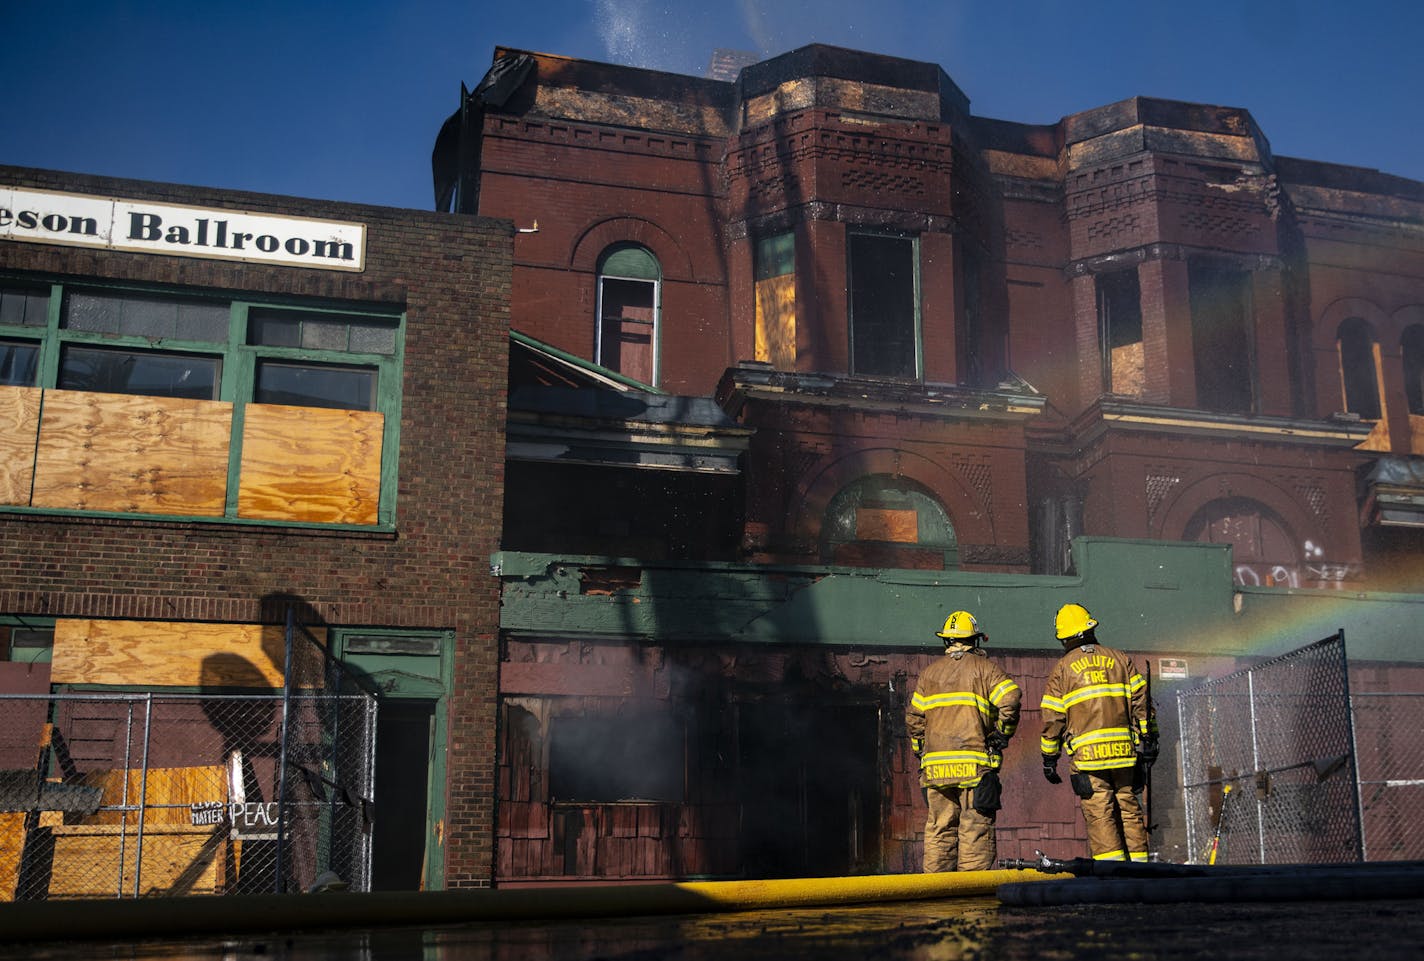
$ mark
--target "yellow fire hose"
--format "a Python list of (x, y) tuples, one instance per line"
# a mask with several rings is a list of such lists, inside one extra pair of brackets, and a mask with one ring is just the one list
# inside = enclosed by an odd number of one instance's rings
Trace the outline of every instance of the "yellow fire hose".
[(953, 873), (768, 880), (619, 885), (585, 885), (550, 888), (487, 889), (433, 892), (334, 893), (307, 895), (259, 895), (17, 902), (0, 904), (0, 941), (70, 940), (144, 938), (386, 926), (601, 918), (799, 908), (949, 898), (990, 897), (1004, 884), (1072, 877), (1033, 870), (987, 870)]

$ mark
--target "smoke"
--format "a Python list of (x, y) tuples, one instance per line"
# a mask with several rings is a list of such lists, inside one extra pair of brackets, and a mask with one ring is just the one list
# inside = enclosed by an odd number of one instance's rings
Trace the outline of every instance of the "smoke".
[(739, 0), (724, 7), (676, 0), (591, 0), (594, 27), (607, 60), (622, 65), (694, 74), (702, 73), (714, 49), (754, 49), (763, 55), (772, 49), (772, 31), (760, 6), (761, 0)]
[(649, 0), (595, 0), (594, 22), (607, 57), (611, 62), (637, 66), (648, 66), (645, 55), (645, 41), (649, 34)]

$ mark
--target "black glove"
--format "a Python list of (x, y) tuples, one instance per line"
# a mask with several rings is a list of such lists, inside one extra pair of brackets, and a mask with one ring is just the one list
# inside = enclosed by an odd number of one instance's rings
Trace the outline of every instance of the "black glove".
[(1141, 740), (1138, 744), (1137, 752), (1139, 760), (1148, 765), (1155, 763), (1158, 757), (1159, 751), (1159, 742), (1156, 736), (1149, 735)]
[(910, 740), (911, 750), (917, 758), (923, 754), (924, 746), (923, 739), (912, 737)]
[(987, 753), (992, 756), (997, 755), (1001, 757), (1008, 745), (1010, 740), (1008, 736), (996, 730), (992, 730), (985, 736), (986, 749)]
[(1057, 770), (1057, 766), (1058, 760), (1057, 756), (1042, 755), (1043, 769), (1043, 774), (1046, 780), (1052, 784), (1058, 784), (1063, 781)]

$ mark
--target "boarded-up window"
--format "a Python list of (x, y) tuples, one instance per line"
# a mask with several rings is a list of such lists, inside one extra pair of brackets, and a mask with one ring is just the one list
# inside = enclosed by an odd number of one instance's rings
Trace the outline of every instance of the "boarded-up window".
[[(394, 470), (395, 446), (386, 442), (400, 404), (402, 319), (398, 311), (354, 305), (250, 303), (228, 294), (65, 285), (0, 285), (0, 482), (0, 504), (50, 509), (368, 525), (392, 519), (394, 486), (380, 481)], [(233, 424), (244, 425), (253, 450), (243, 450), (236, 476), (239, 498), (233, 499)]]
[(852, 233), (849, 238), (851, 365), (853, 374), (911, 379), (919, 377), (917, 243), (911, 238), (882, 235)]
[(646, 384), (656, 385), (659, 375), (657, 355), (661, 270), (655, 258), (645, 248), (625, 245), (612, 248), (601, 260), (598, 278), (598, 316), (595, 362)]
[(822, 523), (822, 555), (825, 562), (851, 566), (876, 566), (947, 569), (957, 566), (957, 544), (955, 532), (947, 513), (934, 496), (904, 478), (875, 475), (863, 478), (845, 487), (831, 500)]
[(1098, 319), (1104, 389), (1109, 393), (1132, 397), (1141, 397), (1144, 389), (1144, 354), (1139, 282), (1137, 272), (1133, 269), (1098, 275), (1096, 279)]
[(795, 245), (793, 232), (785, 232), (758, 239), (755, 249), (755, 360), (771, 363), (776, 370), (794, 370), (796, 358)]

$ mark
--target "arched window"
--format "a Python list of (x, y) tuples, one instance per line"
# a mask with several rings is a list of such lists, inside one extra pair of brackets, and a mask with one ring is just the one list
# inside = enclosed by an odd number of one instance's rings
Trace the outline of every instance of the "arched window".
[(1414, 324), (1405, 329), (1401, 341), (1406, 394), (1409, 414), (1424, 415), (1424, 324)]
[(1250, 498), (1235, 497), (1213, 500), (1198, 510), (1186, 527), (1183, 540), (1232, 545), (1232, 558), (1237, 582), (1254, 585), (1299, 586), (1302, 549), (1284, 521), (1266, 506)]
[(910, 480), (885, 475), (875, 475), (862, 478), (845, 487), (832, 498), (823, 520), (821, 536), (823, 562), (858, 567), (893, 567), (923, 569), (952, 569), (957, 567), (957, 538), (947, 512), (935, 497)]
[(620, 244), (609, 248), (600, 259), (598, 268), (597, 315), (595, 363), (647, 384), (656, 385), (660, 377), (658, 352), (661, 291), (661, 268), (656, 258), (645, 247), (629, 244)]
[(1348, 318), (1339, 325), (1337, 336), (1342, 387), (1346, 412), (1358, 414), (1362, 419), (1377, 420), (1381, 417), (1377, 352), (1373, 334), (1367, 322), (1360, 318)]

